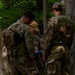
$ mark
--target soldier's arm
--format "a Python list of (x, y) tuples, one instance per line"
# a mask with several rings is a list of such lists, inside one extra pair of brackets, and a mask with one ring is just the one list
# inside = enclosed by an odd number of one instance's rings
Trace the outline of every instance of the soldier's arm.
[(34, 49), (33, 39), (34, 39), (31, 32), (29, 31), (28, 31), (24, 34), (25, 36), (25, 40), (28, 52), (29, 52), (31, 58), (35, 58), (35, 54)]
[(40, 46), (41, 42), (41, 38), (40, 37), (36, 35), (36, 47), (37, 45), (40, 50), (41, 46), (41, 44)]
[(44, 56), (48, 54), (47, 53), (52, 45), (54, 36), (55, 23), (55, 19), (53, 18), (51, 18), (48, 23), (48, 27), (47, 30), (42, 39), (43, 41), (42, 42), (43, 54)]

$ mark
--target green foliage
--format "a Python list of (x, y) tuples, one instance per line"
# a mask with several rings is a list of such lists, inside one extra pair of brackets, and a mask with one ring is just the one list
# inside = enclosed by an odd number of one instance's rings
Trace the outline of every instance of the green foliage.
[[(36, 0), (9, 0), (9, 2), (3, 2), (6, 0), (1, 0), (0, 3), (0, 24), (2, 28), (2, 29), (6, 28), (17, 20), (20, 19), (20, 18), (25, 11), (29, 9), (30, 10), (34, 12), (36, 17), (36, 21), (38, 22), (40, 26), (43, 26), (43, 12), (41, 11), (37, 11), (36, 6)], [(57, 1), (61, 1), (59, 0), (48, 0), (48, 3), (49, 15), (48, 14), (49, 18), (52, 16), (51, 9), (53, 3)]]
[[(1, 4), (0, 11), (0, 18), (1, 16), (0, 20), (0, 24), (2, 28), (3, 29), (7, 27), (20, 18), (25, 11), (25, 10), (29, 9), (33, 11), (33, 9), (36, 10), (35, 5), (35, 1), (33, 0), (34, 1), (28, 0), (29, 1), (25, 0), (10, 0), (10, 2), (9, 2), (5, 4), (6, 3)], [(1, 3), (1, 2), (0, 1), (0, 3)]]
[(21, 9), (15, 8), (16, 9), (8, 10), (4, 10), (1, 17), (2, 17), (0, 21), (1, 25), (1, 26), (3, 29), (7, 27), (18, 19), (20, 18), (23, 12), (21, 12), (25, 10)]

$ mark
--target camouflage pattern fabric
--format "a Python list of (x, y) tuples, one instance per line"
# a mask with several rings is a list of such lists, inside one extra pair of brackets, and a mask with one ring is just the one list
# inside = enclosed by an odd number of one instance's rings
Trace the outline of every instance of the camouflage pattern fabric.
[[(35, 55), (34, 48), (34, 44), (32, 35), (29, 29), (29, 26), (25, 24), (20, 20), (18, 20), (18, 21), (7, 28), (8, 30), (15, 31), (14, 37), (13, 35), (12, 37), (13, 41), (12, 39), (12, 45), (11, 43), (8, 47), (7, 45), (8, 52), (9, 62), (12, 70), (12, 74), (15, 75), (39, 75), (39, 72), (36, 66), (34, 61)], [(6, 29), (2, 32), (5, 33)]]
[[(43, 64), (41, 59), (42, 55), (41, 57), (37, 55), (36, 56), (35, 58), (37, 67), (40, 73), (40, 75), (47, 75), (46, 72), (46, 70), (44, 64)], [(33, 39), (34, 45), (34, 51), (36, 46), (38, 49), (38, 51), (42, 51), (41, 48), (40, 43), (41, 45), (41, 38), (37, 35), (35, 33), (33, 38), (35, 39)]]
[(53, 17), (49, 20), (48, 25), (48, 27), (46, 33), (45, 32), (43, 39), (42, 37), (43, 41), (42, 46), (44, 50), (43, 53), (43, 55), (45, 55), (47, 59), (47, 64), (46, 62), (47, 66), (47, 74), (50, 75), (70, 75), (70, 65), (69, 54), (69, 50), (72, 40), (72, 25), (73, 25), (72, 21), (68, 19), (64, 16), (60, 15), (58, 15)]

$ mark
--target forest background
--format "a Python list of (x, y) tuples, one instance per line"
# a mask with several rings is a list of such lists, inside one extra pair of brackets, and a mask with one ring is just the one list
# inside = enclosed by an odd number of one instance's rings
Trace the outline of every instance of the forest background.
[(45, 10), (43, 10), (46, 6), (47, 12), (48, 10), (47, 15), (47, 22), (48, 20), (48, 19), (52, 17), (53, 16), (52, 11), (51, 13), (53, 3), (57, 2), (58, 1), (60, 2), (61, 0), (46, 0), (47, 4), (45, 5), (48, 5), (43, 7), (43, 0), (0, 0), (0, 25), (2, 29), (4, 29), (8, 27), (10, 25), (15, 22), (19, 19), (20, 19), (20, 18), (22, 15), (26, 10), (30, 10), (34, 12), (35, 16), (35, 20), (38, 22), (39, 26), (39, 28), (42, 35), (44, 30), (44, 29), (43, 25), (44, 26), (43, 22), (44, 24), (43, 20), (44, 22), (44, 16), (43, 11)]

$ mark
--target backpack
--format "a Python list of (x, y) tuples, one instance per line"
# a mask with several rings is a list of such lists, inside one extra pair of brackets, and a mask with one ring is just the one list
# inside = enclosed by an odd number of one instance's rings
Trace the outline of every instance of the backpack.
[(20, 35), (16, 30), (12, 30), (6, 29), (3, 31), (3, 35), (5, 46), (11, 46), (15, 44), (16, 45), (20, 43), (21, 42), (23, 38), (23, 34), (21, 32), (22, 36), (20, 36)]
[(14, 44), (14, 31), (7, 29), (6, 28), (3, 32), (4, 43), (6, 47), (10, 46)]

